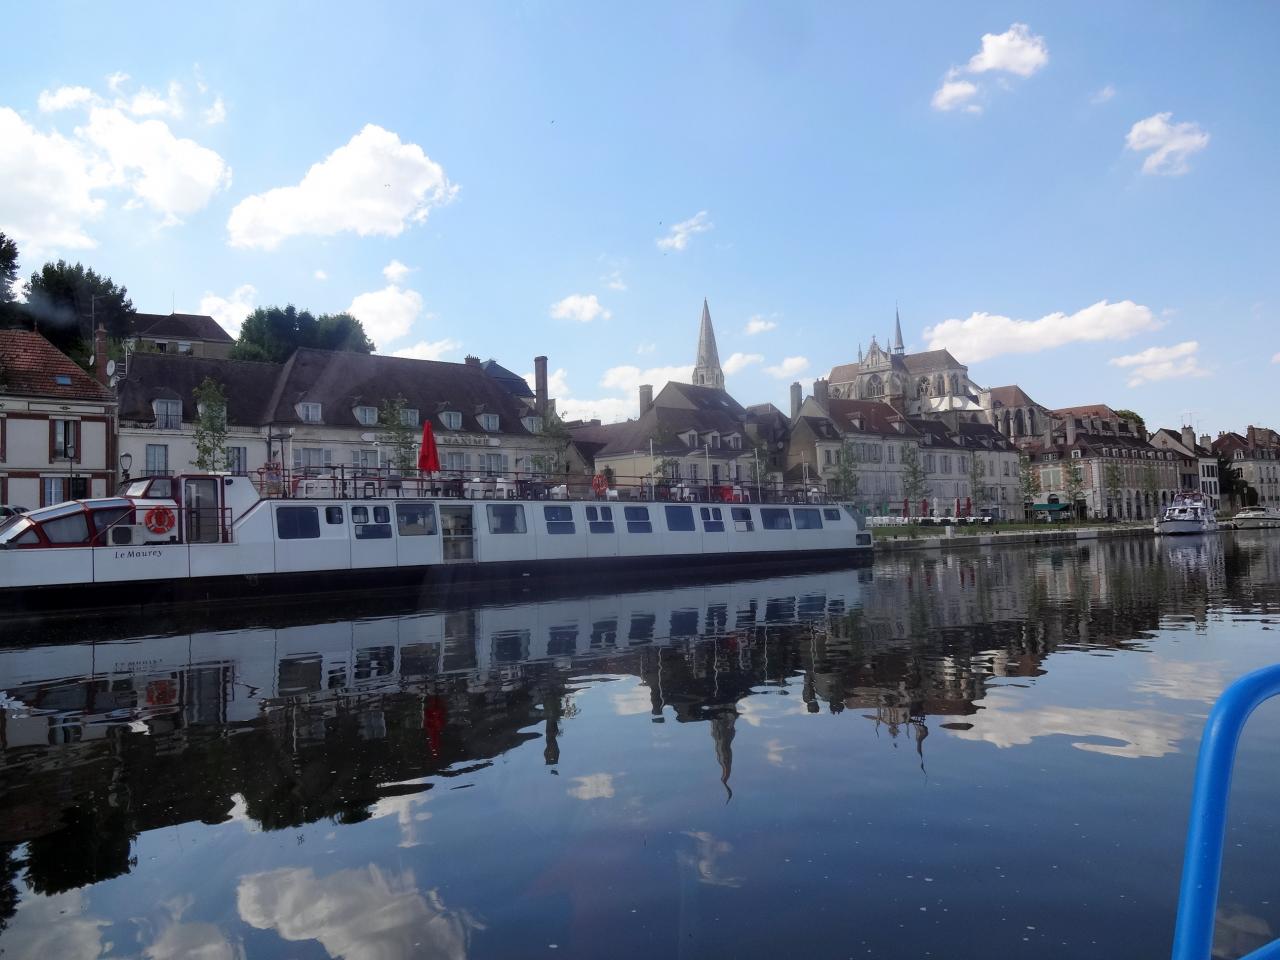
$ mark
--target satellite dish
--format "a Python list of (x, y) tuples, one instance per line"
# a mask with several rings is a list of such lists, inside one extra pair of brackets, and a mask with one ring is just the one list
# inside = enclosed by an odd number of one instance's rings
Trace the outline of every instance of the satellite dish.
[(116, 362), (113, 360), (108, 360), (106, 366), (106, 373), (109, 378), (115, 374), (116, 366)]

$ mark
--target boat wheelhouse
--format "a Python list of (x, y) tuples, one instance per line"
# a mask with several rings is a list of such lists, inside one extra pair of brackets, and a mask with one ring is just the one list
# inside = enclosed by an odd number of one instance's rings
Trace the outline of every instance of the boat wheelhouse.
[(1196, 492), (1184, 492), (1176, 495), (1172, 501), (1154, 521), (1155, 533), (1163, 535), (1190, 535), (1217, 532), (1218, 525), (1214, 512), (1203, 494)]
[(261, 476), (191, 475), (140, 478), (122, 485), (116, 497), (72, 501), (13, 518), (0, 527), (0, 593), (9, 608), (39, 606), (44, 593), (95, 588), (98, 595), (88, 606), (263, 592), (407, 585), (434, 587), (476, 580), (570, 575), (584, 581), (629, 568), (681, 568), (845, 562), (871, 558), (872, 538), (860, 513), (811, 491), (798, 494), (732, 486), (662, 487), (644, 482), (620, 486), (599, 476), (586, 486), (500, 478), (349, 476), (340, 470), (325, 476), (290, 476), (271, 470)]

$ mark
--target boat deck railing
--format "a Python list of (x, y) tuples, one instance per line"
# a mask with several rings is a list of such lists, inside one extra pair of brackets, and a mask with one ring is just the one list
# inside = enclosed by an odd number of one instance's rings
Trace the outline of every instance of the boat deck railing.
[[(1280, 664), (1254, 671), (1234, 682), (1220, 697), (1207, 720), (1199, 752), (1185, 851), (1172, 960), (1209, 960), (1212, 950), (1229, 795), (1236, 752), (1242, 729), (1257, 705), (1280, 694)], [(1243, 960), (1280, 959), (1280, 938), (1248, 954)]]
[(646, 502), (757, 503), (834, 503), (837, 499), (818, 476), (799, 484), (733, 480), (679, 479), (659, 476), (563, 475), (514, 471), (402, 471), (387, 467), (310, 467), (287, 469), (269, 465), (248, 474), (260, 496), (269, 499), (379, 499), (383, 498), (500, 499)]

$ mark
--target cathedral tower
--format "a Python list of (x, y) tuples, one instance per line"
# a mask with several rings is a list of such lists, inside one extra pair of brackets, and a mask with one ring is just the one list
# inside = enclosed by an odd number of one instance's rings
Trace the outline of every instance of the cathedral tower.
[(692, 379), (693, 385), (706, 386), (718, 389), (724, 389), (724, 375), (721, 367), (707, 302), (704, 297), (700, 328), (697, 354)]

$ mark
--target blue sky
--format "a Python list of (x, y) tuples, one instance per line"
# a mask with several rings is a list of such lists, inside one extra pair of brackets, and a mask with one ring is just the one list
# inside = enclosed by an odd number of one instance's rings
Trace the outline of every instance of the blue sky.
[(169, 5), (27, 5), (9, 10), (10, 56), (0, 89), (0, 229), (20, 239), (24, 274), (50, 255), (84, 260), (126, 285), (140, 311), (207, 311), (230, 321), (251, 305), (292, 302), (317, 312), (355, 309), (385, 351), (458, 360), (470, 352), (527, 373), (536, 354), (548, 354), (563, 409), (613, 419), (634, 411), (636, 383), (684, 375), (694, 356), (702, 297), (709, 300), (731, 391), (743, 402), (785, 402), (790, 380), (810, 381), (891, 331), (896, 300), (910, 350), (947, 345), (983, 386), (1016, 382), (1048, 407), (1099, 402), (1137, 409), (1154, 425), (1177, 426), (1188, 410), (1205, 432), (1274, 422), (1280, 351), (1276, 229), (1280, 7), (1264, 4), (1015, 4), (916, 5), (602, 4), (455, 5), (239, 4), (192, 11)]

